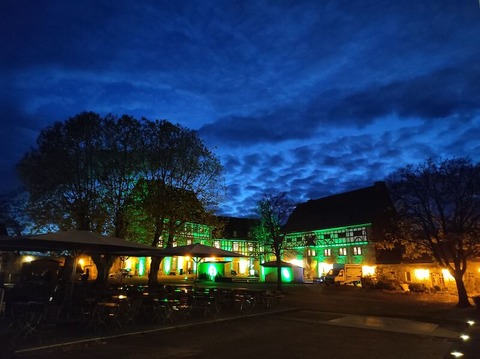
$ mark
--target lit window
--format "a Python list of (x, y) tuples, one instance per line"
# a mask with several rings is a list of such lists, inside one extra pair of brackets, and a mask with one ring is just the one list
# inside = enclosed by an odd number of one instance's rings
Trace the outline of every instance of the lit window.
[(354, 255), (361, 255), (362, 253), (362, 248), (360, 247), (353, 247), (353, 251)]
[(239, 246), (238, 242), (234, 242), (233, 245), (233, 251), (238, 251), (239, 247)]
[(347, 249), (344, 247), (340, 248), (339, 249), (339, 254), (340, 256), (344, 256), (347, 255)]
[(415, 269), (414, 271), (414, 275), (417, 279), (421, 280), (425, 280), (429, 278), (430, 276), (429, 270), (427, 269)]
[(220, 241), (214, 241), (214, 247), (216, 248), (220, 248)]
[(331, 249), (327, 248), (329, 249), (324, 249), (324, 256), (328, 257), (331, 256)]

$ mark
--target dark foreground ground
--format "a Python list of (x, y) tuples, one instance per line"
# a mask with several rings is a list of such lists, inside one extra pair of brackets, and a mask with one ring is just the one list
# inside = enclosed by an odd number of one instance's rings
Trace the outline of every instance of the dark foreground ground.
[[(334, 358), (453, 358), (450, 353), (455, 350), (461, 351), (465, 358), (480, 358), (478, 324), (470, 328), (466, 323), (469, 318), (480, 322), (480, 311), (474, 308), (460, 309), (455, 307), (455, 297), (445, 294), (412, 294), (392, 293), (353, 287), (327, 287), (314, 284), (284, 285), (284, 295), (280, 303), (271, 311), (244, 312), (240, 315), (206, 319), (205, 321), (163, 325), (146, 331), (137, 329), (137, 334), (113, 333), (111, 337), (78, 342), (79, 338), (69, 338), (70, 344), (40, 348), (32, 345), (17, 349), (13, 357), (20, 358), (145, 358), (271, 358), (309, 358), (313, 357)], [(472, 338), (464, 344), (459, 338), (459, 334), (469, 332)], [(257, 287), (265, 287), (265, 284), (243, 284), (230, 285)], [(60, 336), (56, 342), (61, 343)]]

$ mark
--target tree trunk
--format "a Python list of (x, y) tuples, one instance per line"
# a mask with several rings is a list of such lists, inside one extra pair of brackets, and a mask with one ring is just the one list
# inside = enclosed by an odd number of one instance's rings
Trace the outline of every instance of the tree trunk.
[(76, 269), (76, 261), (74, 256), (70, 256), (66, 256), (65, 258), (64, 269), (62, 275), (62, 280), (67, 283), (71, 281), (72, 277), (72, 272), (77, 270)]
[[(158, 274), (161, 262), (163, 259), (163, 257), (151, 257), (150, 269), (148, 275), (148, 286), (151, 288), (156, 288), (158, 285)], [(155, 225), (156, 230), (154, 234), (152, 243), (152, 247), (158, 247), (160, 234), (163, 232), (163, 218), (157, 218)]]
[(97, 278), (95, 279), (95, 283), (98, 284), (105, 284), (108, 280), (109, 273), (110, 269), (113, 264), (114, 257), (107, 255), (92, 254), (91, 257), (95, 264), (97, 269)]
[(280, 293), (282, 290), (282, 273), (281, 260), (280, 256), (277, 256), (276, 262), (277, 264), (277, 289)]
[(459, 273), (458, 275), (457, 272), (454, 276), (457, 288), (458, 294), (458, 300), (457, 307), (462, 308), (466, 308), (471, 306), (470, 301), (469, 303), (467, 292), (464, 284), (463, 277), (463, 273)]
[(148, 286), (152, 288), (155, 288), (158, 284), (158, 274), (161, 262), (163, 258), (159, 257), (152, 257), (149, 274), (148, 275)]

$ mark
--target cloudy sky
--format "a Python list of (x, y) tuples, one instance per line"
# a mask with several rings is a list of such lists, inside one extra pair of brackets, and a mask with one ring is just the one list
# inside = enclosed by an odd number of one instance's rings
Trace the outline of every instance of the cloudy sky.
[(183, 1), (49, 1), (3, 0), (0, 4), (0, 188), (3, 192), (16, 187), (14, 164), (33, 146), (41, 129), (83, 111), (170, 120), (196, 130), (220, 158), (225, 168), (228, 194), (221, 208), (222, 215), (249, 216), (263, 192), (288, 191), (294, 200), (303, 201), (371, 185), (399, 167), (424, 161), (427, 157), (444, 158), (467, 156), (480, 162), (480, 9), (478, 0), (344, 1), (187, 0)]

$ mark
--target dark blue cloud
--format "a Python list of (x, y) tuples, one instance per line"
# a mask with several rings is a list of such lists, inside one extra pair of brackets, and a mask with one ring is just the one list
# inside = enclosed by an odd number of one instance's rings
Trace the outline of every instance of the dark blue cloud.
[(86, 110), (100, 113), (129, 114), (153, 119), (166, 118), (196, 130), (220, 157), (227, 174), (228, 198), (221, 208), (224, 214), (252, 214), (262, 192), (287, 191), (299, 201), (370, 185), (404, 164), (419, 162), (428, 157), (470, 156), (479, 160), (480, 96), (480, 75), (478, 35), (480, 31), (480, 13), (477, 2), (452, 0), (395, 1), (371, 0), (356, 2), (342, 0), (320, 1), (230, 1), (218, 7), (218, 1), (120, 1), (114, 2), (88, 0), (76, 3), (54, 0), (44, 3), (21, 0), (8, 0), (0, 3), (0, 101), (1, 133), (0, 188), (9, 189), (15, 185), (14, 166), (23, 153), (35, 144), (35, 139), (42, 128)]

